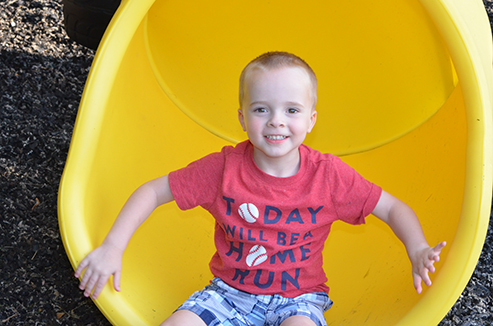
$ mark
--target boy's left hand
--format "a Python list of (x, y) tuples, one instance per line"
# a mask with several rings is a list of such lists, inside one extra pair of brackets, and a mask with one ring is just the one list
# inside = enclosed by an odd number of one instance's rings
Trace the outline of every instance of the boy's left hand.
[(440, 261), (440, 256), (441, 250), (445, 247), (446, 243), (445, 241), (440, 243), (434, 247), (427, 247), (423, 249), (416, 251), (410, 258), (412, 265), (412, 271), (414, 283), (414, 287), (419, 295), (422, 291), (422, 285), (421, 287), (422, 280), (427, 286), (431, 286), (432, 283), (429, 277), (429, 272), (434, 274), (435, 270), (434, 263)]

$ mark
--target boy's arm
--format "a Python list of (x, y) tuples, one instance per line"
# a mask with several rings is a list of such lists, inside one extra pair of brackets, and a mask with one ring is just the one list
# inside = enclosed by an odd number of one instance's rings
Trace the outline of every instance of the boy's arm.
[(113, 275), (113, 282), (116, 290), (120, 291), (120, 277), (122, 265), (122, 256), (131, 238), (137, 229), (157, 207), (163, 204), (174, 200), (169, 184), (167, 175), (148, 182), (139, 187), (129, 198), (118, 215), (112, 227), (101, 245), (88, 254), (81, 262), (75, 272), (75, 277), (79, 278), (85, 268), (86, 270), (81, 280), (79, 288), (84, 291), (84, 295), (87, 297), (94, 291), (92, 296), (95, 300), (99, 295), (111, 275)]
[(430, 247), (425, 237), (420, 223), (415, 213), (408, 205), (384, 191), (383, 190), (380, 199), (372, 213), (380, 219), (389, 225), (398, 238), (403, 242), (407, 251), (410, 260), (412, 264), (412, 271), (415, 288), (418, 294), (422, 292), (421, 280), (428, 286), (432, 285), (428, 273), (433, 273), (435, 269), (433, 264), (439, 261), (441, 249), (447, 244), (443, 241), (434, 247)]

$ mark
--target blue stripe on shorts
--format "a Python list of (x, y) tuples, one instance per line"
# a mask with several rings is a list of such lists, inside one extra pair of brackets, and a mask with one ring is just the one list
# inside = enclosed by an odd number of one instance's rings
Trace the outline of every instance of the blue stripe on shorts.
[(184, 303), (176, 310), (188, 310), (195, 313), (209, 326), (278, 326), (289, 317), (297, 315), (305, 316), (309, 318), (319, 326), (326, 326), (325, 319), (323, 313), (331, 307), (332, 303), (327, 294), (322, 292), (304, 294), (294, 298), (286, 298), (279, 295), (256, 295), (238, 290), (228, 285), (218, 278), (214, 278), (210, 285), (206, 286), (202, 291), (197, 291)]

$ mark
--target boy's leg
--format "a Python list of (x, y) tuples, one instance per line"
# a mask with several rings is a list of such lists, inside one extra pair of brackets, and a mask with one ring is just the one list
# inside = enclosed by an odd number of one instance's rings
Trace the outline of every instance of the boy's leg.
[(202, 319), (199, 316), (192, 312), (187, 310), (179, 310), (175, 312), (160, 325), (163, 326), (204, 326), (206, 325)]
[(272, 304), (276, 305), (275, 309), (269, 311), (267, 318), (270, 324), (282, 326), (327, 326), (324, 315), (324, 312), (328, 310), (331, 307), (332, 303), (327, 294), (322, 292), (318, 292), (314, 293), (307, 293), (294, 298), (286, 298), (275, 296)]
[[(264, 325), (265, 319), (265, 310), (267, 305), (265, 301), (270, 301), (269, 296), (261, 296), (260, 300), (254, 295), (241, 291), (231, 287), (218, 278), (214, 278), (211, 283), (202, 290), (196, 292), (189, 297), (162, 325), (169, 326), (178, 324), (179, 326), (186, 325), (231, 326), (245, 326)], [(195, 318), (201, 319), (202, 323), (197, 324), (193, 323)], [(187, 312), (187, 314), (177, 314), (182, 310)], [(191, 313), (194, 318), (189, 318)], [(192, 323), (187, 325), (185, 322)]]
[(316, 326), (315, 322), (314, 322), (309, 318), (305, 316), (297, 315), (289, 317), (287, 319), (282, 322), (280, 326)]

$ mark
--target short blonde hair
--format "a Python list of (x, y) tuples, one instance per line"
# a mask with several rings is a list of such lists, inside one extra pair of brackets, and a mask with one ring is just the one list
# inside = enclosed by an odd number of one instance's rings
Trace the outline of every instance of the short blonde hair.
[(313, 109), (317, 101), (317, 79), (315, 74), (311, 67), (301, 58), (291, 53), (278, 51), (264, 53), (246, 65), (242, 72), (241, 72), (239, 84), (239, 95), (240, 109), (244, 98), (244, 85), (248, 73), (255, 69), (261, 69), (263, 70), (280, 68), (285, 67), (301, 67), (308, 75), (312, 85), (312, 90), (314, 102)]

